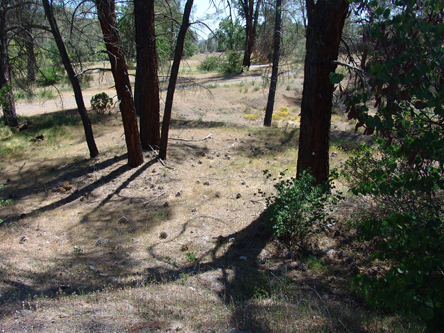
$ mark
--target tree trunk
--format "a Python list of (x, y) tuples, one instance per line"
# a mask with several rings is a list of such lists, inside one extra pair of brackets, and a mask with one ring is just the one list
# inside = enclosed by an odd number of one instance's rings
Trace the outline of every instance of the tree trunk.
[(26, 53), (28, 58), (27, 61), (27, 81), (30, 82), (34, 82), (35, 80), (36, 57), (35, 55), (34, 48), (34, 41), (33, 37), (30, 32), (25, 32), (25, 45)]
[(43, 0), (43, 4), (46, 16), (50, 24), (52, 32), (65, 68), (73, 88), (78, 111), (81, 117), (85, 133), (86, 139), (90, 154), (90, 157), (93, 158), (97, 156), (99, 152), (94, 139), (91, 123), (85, 106), (80, 85), (72, 67), (71, 63), (64, 44), (56, 21), (51, 7), (48, 0)]
[(251, 62), (251, 57), (254, 34), (253, 14), (254, 6), (254, 0), (243, 0), (242, 3), (243, 8), (246, 21), (246, 34), (243, 63), (242, 66), (245, 68), (249, 69)]
[(165, 105), (165, 109), (162, 124), (161, 140), (160, 145), (159, 158), (166, 159), (169, 129), (170, 124), (174, 93), (178, 75), (180, 63), (182, 56), (184, 45), (185, 38), (189, 25), (189, 18), (191, 10), (193, 4), (193, 0), (187, 0), (184, 11), (183, 17), (182, 24), (179, 31), (175, 52), (169, 83)]
[(96, 6), (105, 44), (109, 57), (117, 94), (119, 101), (128, 153), (128, 160), (130, 167), (136, 167), (143, 163), (143, 155), (137, 122), (137, 118), (135, 110), (131, 87), (128, 75), (126, 62), (124, 56), (122, 42), (118, 30), (115, 13), (115, 5), (114, 0), (95, 0)]
[(297, 170), (299, 176), (303, 170), (310, 168), (317, 184), (325, 181), (329, 178), (329, 149), (331, 118), (332, 99), (334, 86), (330, 81), (330, 73), (335, 72), (337, 56), (343, 28), (348, 11), (348, 0), (318, 0), (315, 5), (314, 0), (306, 0), (308, 23), (306, 34), (306, 54), (304, 72), (303, 96), (301, 110), (301, 121)]
[(14, 99), (12, 89), (10, 82), (9, 63), (7, 48), (7, 35), (6, 18), (6, 14), (8, 7), (9, 2), (6, 0), (1, 0), (0, 5), (0, 101), (2, 108), (4, 116), (4, 121), (6, 126), (14, 127), (18, 125), (17, 119)]
[(136, 36), (137, 64), (135, 88), (135, 106), (137, 114), (140, 116), (140, 132), (142, 148), (149, 148), (149, 146), (159, 146), (160, 142), (160, 118), (159, 113), (160, 109), (159, 94), (159, 82), (157, 70), (158, 66), (157, 62), (156, 41), (154, 19), (154, 0), (134, 0), (134, 8)]
[(274, 105), (278, 76), (279, 65), (280, 51), (281, 27), (281, 6), (282, 0), (276, 0), (276, 17), (275, 21), (274, 44), (273, 63), (271, 79), (269, 91), (268, 99), (264, 121), (264, 126), (271, 126)]

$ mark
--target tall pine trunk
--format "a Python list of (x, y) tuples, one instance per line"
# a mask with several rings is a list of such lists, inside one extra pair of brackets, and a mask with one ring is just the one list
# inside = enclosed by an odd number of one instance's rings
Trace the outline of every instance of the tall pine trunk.
[(301, 121), (297, 170), (299, 176), (303, 170), (310, 168), (318, 184), (325, 181), (329, 178), (329, 152), (331, 117), (332, 99), (334, 86), (330, 81), (330, 73), (335, 72), (336, 67), (335, 60), (337, 60), (340, 41), (345, 20), (347, 16), (349, 4), (347, 0), (318, 0), (315, 5), (314, 0), (307, 0), (306, 5), (308, 21), (306, 32), (306, 56), (305, 60), (303, 94), (301, 109)]
[(128, 153), (128, 160), (130, 167), (136, 167), (143, 163), (143, 157), (136, 115), (130, 82), (123, 50), (123, 45), (118, 30), (115, 13), (115, 5), (114, 0), (95, 0), (100, 24), (109, 58), (113, 75), (121, 112), (124, 129), (125, 137)]
[(159, 159), (166, 159), (167, 153), (167, 149), (169, 129), (171, 117), (172, 108), (173, 104), (173, 99), (178, 75), (180, 63), (184, 46), (185, 37), (189, 26), (189, 18), (191, 10), (193, 4), (193, 0), (187, 0), (184, 11), (182, 23), (178, 35), (174, 58), (168, 87), (164, 114), (162, 124), (161, 140), (160, 144)]
[(278, 76), (279, 65), (280, 51), (281, 27), (281, 8), (282, 0), (276, 0), (276, 17), (275, 21), (274, 44), (273, 62), (271, 79), (268, 98), (265, 117), (264, 120), (264, 126), (271, 126), (274, 105)]
[(159, 146), (160, 142), (160, 117), (159, 86), (157, 57), (154, 18), (154, 0), (134, 0), (134, 6), (136, 37), (137, 64), (135, 88), (135, 106), (137, 114), (140, 116), (140, 133), (142, 148), (149, 148), (149, 146)]
[(6, 0), (1, 0), (0, 5), (0, 101), (4, 117), (4, 121), (6, 126), (14, 127), (18, 125), (14, 100), (11, 83), (10, 84), (9, 61), (7, 47), (7, 33), (6, 18), (9, 2)]
[(74, 93), (78, 111), (81, 117), (91, 158), (96, 157), (99, 153), (98, 149), (95, 142), (92, 130), (91, 122), (88, 115), (84, 102), (80, 85), (73, 69), (56, 21), (51, 7), (48, 0), (43, 0), (43, 4), (46, 16), (50, 24), (53, 36), (55, 40), (66, 71), (70, 80)]
[(25, 32), (25, 44), (26, 54), (28, 58), (27, 61), (27, 81), (30, 82), (35, 82), (36, 56), (35, 57), (34, 44), (34, 39), (30, 32)]

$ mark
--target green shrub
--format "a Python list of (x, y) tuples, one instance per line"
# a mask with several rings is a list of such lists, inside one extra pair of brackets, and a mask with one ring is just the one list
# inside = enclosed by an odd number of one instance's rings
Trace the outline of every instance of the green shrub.
[(242, 71), (242, 65), (241, 60), (242, 54), (238, 52), (234, 51), (227, 51), (225, 55), (225, 59), (221, 62), (220, 67), (220, 71), (226, 74), (234, 73), (238, 73)]
[(47, 67), (41, 68), (37, 76), (37, 81), (38, 85), (43, 86), (48, 86), (53, 85), (59, 82), (63, 79), (64, 75), (64, 70), (59, 66), (56, 66), (52, 67)]
[(98, 113), (99, 114), (104, 114), (106, 111), (111, 112), (111, 111), (113, 104), (113, 99), (108, 96), (105, 92), (104, 92), (97, 94), (91, 98), (91, 101), (90, 101), (92, 109)]
[[(285, 172), (280, 173), (279, 181), (274, 186), (276, 190), (277, 194), (268, 196), (259, 189), (259, 194), (266, 198), (267, 208), (265, 215), (267, 223), (274, 231), (275, 235), (281, 239), (289, 245), (293, 245), (304, 246), (305, 240), (310, 236), (321, 230), (322, 226), (332, 222), (334, 220), (328, 215), (334, 210), (334, 206), (342, 199), (340, 193), (332, 193), (334, 187), (332, 183), (333, 177), (324, 183), (314, 186), (315, 178), (309, 172), (305, 171), (297, 178), (283, 179)], [(268, 178), (272, 178), (272, 174), (266, 169), (263, 174)], [(335, 172), (331, 173), (336, 176)]]
[(197, 68), (200, 70), (208, 72), (213, 71), (218, 71), (220, 66), (221, 60), (219, 56), (209, 56), (200, 62), (200, 63)]
[[(403, 155), (405, 149), (396, 144), (386, 145), (379, 141), (380, 145), (371, 148), (364, 145), (354, 152), (345, 165), (344, 174), (348, 180), (353, 193), (364, 197), (375, 205), (378, 209), (364, 212), (368, 216), (358, 225), (359, 241), (369, 241), (375, 248), (372, 258), (380, 261), (379, 265), (389, 268), (378, 276), (359, 275), (354, 279), (354, 283), (372, 305), (406, 313), (415, 313), (428, 323), (428, 330), (437, 325), (436, 321), (444, 317), (444, 193), (444, 175), (442, 167), (432, 160), (423, 160), (418, 164), (409, 162), (409, 155)], [(437, 150), (434, 158), (441, 159), (443, 154)]]

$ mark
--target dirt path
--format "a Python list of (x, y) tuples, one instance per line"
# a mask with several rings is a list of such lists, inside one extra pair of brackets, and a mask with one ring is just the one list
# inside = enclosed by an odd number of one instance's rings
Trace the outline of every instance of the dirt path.
[[(250, 71), (245, 73), (239, 74), (232, 77), (225, 78), (222, 76), (209, 76), (209, 74), (187, 75), (182, 75), (179, 79), (179, 85), (182, 81), (182, 87), (189, 85), (191, 89), (197, 86), (208, 87), (216, 85), (228, 85), (246, 83), (253, 83), (258, 85), (262, 85), (263, 75), (268, 75), (269, 70), (269, 65), (252, 65)], [(57, 97), (53, 99), (46, 99), (27, 101), (21, 101), (16, 103), (16, 109), (17, 115), (24, 116), (29, 116), (54, 112), (56, 111), (77, 109), (74, 94), (68, 85), (63, 91), (59, 91)], [(90, 101), (93, 96), (99, 93), (104, 92), (116, 99), (116, 94), (112, 77), (110, 73), (103, 75), (94, 72), (93, 79), (90, 84), (90, 87), (82, 90), (84, 102), (88, 110), (90, 107)], [(302, 87), (303, 79), (303, 75), (298, 75), (297, 84)], [(289, 75), (294, 75), (295, 71), (282, 73), (282, 76)], [(134, 78), (132, 77), (131, 83), (134, 84)]]

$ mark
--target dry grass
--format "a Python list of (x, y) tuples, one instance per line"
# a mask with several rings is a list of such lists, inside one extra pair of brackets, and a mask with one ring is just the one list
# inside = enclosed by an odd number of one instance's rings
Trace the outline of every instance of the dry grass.
[[(254, 194), (260, 189), (270, 192), (273, 183), (263, 180), (262, 169), (277, 173), (288, 167), (290, 176), (296, 172), (298, 125), (294, 120), (281, 119), (274, 128), (261, 128), (262, 118), (254, 121), (244, 119), (246, 109), (262, 112), (266, 102), (266, 91), (252, 89), (251, 81), (248, 92), (239, 91), (240, 83), (222, 84), (211, 90), (200, 88), (181, 90), (176, 95), (167, 167), (159, 164), (151, 152), (146, 152), (145, 164), (130, 170), (126, 164), (124, 139), (120, 118), (116, 115), (94, 116), (94, 129), (101, 156), (89, 161), (80, 125), (66, 127), (68, 132), (57, 134), (52, 144), (46, 141), (26, 145), (18, 152), (2, 156), (0, 183), (7, 185), (0, 193), (0, 197), (13, 196), (13, 203), (1, 209), (0, 214), (5, 221), (0, 227), (0, 306), (2, 319), (0, 329), (5, 332), (224, 332), (235, 329), (257, 332), (415, 332), (404, 319), (373, 312), (349, 293), (346, 280), (354, 270), (337, 256), (330, 257), (321, 251), (329, 248), (353, 254), (353, 245), (342, 243), (330, 233), (314, 239), (312, 255), (295, 253), (292, 257), (274, 241), (261, 216), (265, 202)], [(290, 109), (299, 108), (300, 96), (293, 96), (283, 84), (275, 104)], [(341, 131), (342, 117), (335, 120), (335, 140), (356, 141), (361, 137)], [(333, 146), (338, 153), (331, 161), (333, 166), (340, 166), (346, 155)], [(351, 203), (342, 207), (344, 216), (353, 212), (355, 206)], [(298, 269), (298, 263), (307, 263), (308, 271)], [(347, 238), (345, 225), (336, 227)], [(67, 184), (73, 187), (67, 191), (59, 190)]]

